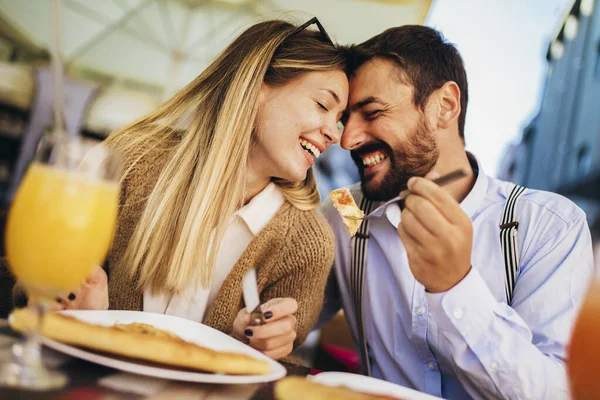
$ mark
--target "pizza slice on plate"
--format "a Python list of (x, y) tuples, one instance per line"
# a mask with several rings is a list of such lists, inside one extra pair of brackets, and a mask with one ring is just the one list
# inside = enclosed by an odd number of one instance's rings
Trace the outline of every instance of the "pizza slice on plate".
[[(95, 325), (60, 313), (48, 313), (44, 318), (41, 334), (47, 338), (71, 345), (146, 361), (158, 363), (175, 367), (180, 367), (209, 372), (237, 375), (262, 375), (271, 373), (269, 363), (244, 354), (221, 351), (216, 351), (182, 339), (174, 333), (158, 329), (151, 325), (141, 323), (121, 324), (110, 326)], [(10, 326), (15, 330), (21, 332), (26, 332), (35, 327), (37, 316), (27, 309), (14, 310), (9, 319)]]
[(295, 376), (291, 376), (278, 381), (275, 386), (275, 396), (277, 400), (302, 400), (306, 399), (319, 400), (402, 400), (395, 397), (386, 395), (374, 394), (356, 391), (346, 387), (340, 386), (327, 386), (310, 380)]

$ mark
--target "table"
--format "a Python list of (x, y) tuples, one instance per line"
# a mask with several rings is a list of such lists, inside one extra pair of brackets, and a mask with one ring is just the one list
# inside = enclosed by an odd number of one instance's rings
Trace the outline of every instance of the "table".
[[(269, 400), (274, 399), (273, 393), (274, 383), (245, 385), (214, 385), (168, 381), (162, 381), (157, 378), (152, 378), (164, 387), (149, 396), (127, 393), (106, 387), (99, 380), (115, 382), (120, 376), (126, 379), (136, 379), (136, 375), (123, 373), (113, 369), (63, 355), (44, 347), (43, 356), (46, 362), (60, 364), (59, 369), (65, 372), (69, 377), (69, 382), (65, 388), (56, 391), (44, 392), (34, 392), (0, 387), (0, 399), (47, 400), (72, 400), (84, 398), (88, 400), (153, 400), (180, 399), (217, 400), (224, 399), (247, 400)], [(11, 344), (18, 339), (18, 335), (9, 328), (6, 320), (0, 320), (0, 362), (4, 361), (9, 353)], [(288, 375), (307, 376), (310, 372), (309, 368), (283, 363), (288, 371)]]

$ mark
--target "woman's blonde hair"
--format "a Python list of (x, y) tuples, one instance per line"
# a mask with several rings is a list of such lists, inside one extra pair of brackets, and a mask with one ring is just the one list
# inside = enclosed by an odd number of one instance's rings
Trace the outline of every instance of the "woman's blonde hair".
[[(279, 20), (271, 20), (254, 25), (241, 34), (205, 71), (155, 111), (109, 137), (108, 144), (125, 154), (132, 154), (137, 149), (163, 149), (171, 154), (147, 200), (144, 210), (122, 260), (132, 276), (139, 276), (140, 288), (149, 288), (155, 292), (179, 292), (191, 282), (199, 282), (205, 287), (210, 286), (217, 253), (230, 216), (243, 205), (249, 150), (255, 137), (259, 91), (263, 82), (272, 86), (283, 85), (309, 71), (345, 70), (345, 59), (339, 49), (324, 39), (320, 33), (310, 30), (296, 31), (295, 25)], [(303, 182), (291, 182), (280, 179), (273, 179), (290, 203), (302, 211), (317, 208), (320, 200), (313, 174), (310, 169)], [(172, 129), (185, 119), (187, 127), (183, 130)], [(129, 172), (143, 155), (129, 164)]]

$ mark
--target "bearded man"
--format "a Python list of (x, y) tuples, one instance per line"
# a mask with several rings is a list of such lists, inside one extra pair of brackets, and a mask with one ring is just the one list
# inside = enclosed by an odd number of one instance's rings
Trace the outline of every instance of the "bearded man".
[[(364, 43), (347, 49), (351, 67), (350, 94), (341, 145), (352, 154), (362, 181), (350, 190), (365, 213), (371, 215), (351, 239), (330, 200), (324, 202), (323, 211), (335, 233), (337, 246), (335, 264), (321, 321), (325, 321), (343, 307), (361, 356), (364, 373), (447, 399), (482, 398), (530, 399), (569, 398), (565, 362), (568, 339), (594, 268), (590, 234), (584, 212), (569, 200), (553, 193), (531, 190), (487, 176), (474, 155), (465, 151), (464, 131), (468, 92), (466, 72), (459, 51), (436, 30), (422, 26), (404, 26), (390, 29)], [(469, 172), (468, 177), (441, 187), (431, 181), (458, 168)], [(405, 200), (386, 203), (408, 187), (411, 193)], [(489, 104), (497, 118), (502, 118), (504, 104)]]

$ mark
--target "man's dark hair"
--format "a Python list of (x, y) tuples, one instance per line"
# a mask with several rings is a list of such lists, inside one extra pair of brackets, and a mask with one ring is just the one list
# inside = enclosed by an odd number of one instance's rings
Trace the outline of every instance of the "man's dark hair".
[(359, 45), (353, 45), (346, 49), (348, 58), (348, 73), (351, 77), (360, 66), (372, 59), (380, 57), (393, 61), (399, 68), (401, 82), (413, 85), (414, 91), (414, 104), (422, 110), (431, 94), (449, 81), (454, 81), (459, 87), (461, 94), (460, 102), (461, 110), (458, 121), (459, 134), (464, 141), (464, 130), (468, 99), (468, 87), (466, 74), (462, 58), (454, 45), (448, 42), (439, 31), (425, 26), (417, 25), (407, 25), (391, 28)]

